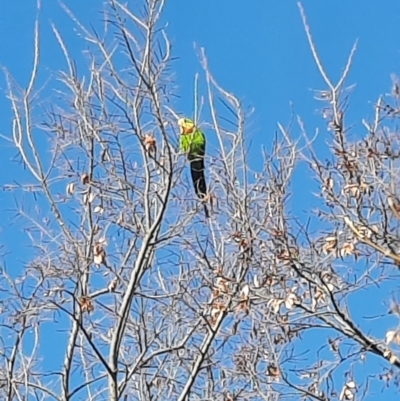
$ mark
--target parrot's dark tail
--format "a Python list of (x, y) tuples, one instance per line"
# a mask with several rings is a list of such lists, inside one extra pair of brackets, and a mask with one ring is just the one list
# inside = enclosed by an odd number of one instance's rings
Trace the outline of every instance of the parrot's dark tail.
[[(195, 191), (197, 196), (202, 200), (207, 196), (207, 187), (205, 177), (205, 167), (204, 158), (198, 156), (190, 161), (190, 167), (192, 179)], [(204, 203), (204, 208), (207, 219), (209, 216), (209, 212), (207, 207)]]
[(192, 179), (196, 194), (201, 200), (206, 196), (207, 192), (207, 188), (205, 178), (205, 171), (204, 158), (198, 157), (190, 161), (190, 167)]

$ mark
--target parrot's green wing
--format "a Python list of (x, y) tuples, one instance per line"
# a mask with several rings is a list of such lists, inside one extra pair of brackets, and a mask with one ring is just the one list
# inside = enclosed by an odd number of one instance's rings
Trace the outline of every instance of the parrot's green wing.
[(197, 129), (194, 133), (181, 135), (180, 138), (180, 150), (183, 152), (194, 155), (204, 155), (206, 147), (206, 141), (204, 133), (201, 130)]
[[(196, 194), (202, 200), (207, 196), (207, 187), (205, 177), (205, 163), (206, 139), (204, 133), (198, 128), (195, 132), (188, 134), (182, 134), (180, 137), (180, 150), (188, 154), (187, 155), (190, 165), (191, 176)], [(205, 213), (207, 218), (209, 217), (208, 207), (204, 204)]]
[(190, 135), (181, 135), (180, 138), (180, 151), (186, 153), (189, 151), (190, 147), (190, 140), (189, 136), (192, 136)]
[[(193, 135), (189, 152), (188, 154), (188, 158), (190, 162), (190, 166), (192, 179), (196, 194), (202, 200), (206, 197), (207, 193), (207, 188), (205, 176), (205, 162), (206, 140), (204, 134), (201, 130), (197, 130)], [(204, 206), (206, 217), (209, 217), (207, 206), (204, 203)]]

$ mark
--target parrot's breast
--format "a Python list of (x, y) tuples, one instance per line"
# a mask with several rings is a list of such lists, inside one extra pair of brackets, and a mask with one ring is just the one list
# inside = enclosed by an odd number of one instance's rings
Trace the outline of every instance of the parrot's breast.
[(195, 133), (189, 134), (181, 135), (180, 140), (181, 150), (185, 152), (188, 152), (193, 155), (204, 153), (205, 147), (205, 140), (204, 136), (201, 131), (197, 130), (199, 131), (193, 132)]

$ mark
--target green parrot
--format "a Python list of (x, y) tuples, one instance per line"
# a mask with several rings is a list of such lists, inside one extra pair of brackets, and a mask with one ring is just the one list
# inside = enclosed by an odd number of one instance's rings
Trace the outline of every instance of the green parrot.
[[(206, 146), (206, 139), (204, 133), (198, 128), (197, 128), (192, 120), (187, 118), (182, 118), (178, 120), (178, 124), (180, 131), (180, 150), (186, 153), (189, 161), (192, 180), (196, 194), (200, 199), (204, 201), (207, 195), (207, 187), (205, 177), (205, 161), (204, 161)], [(209, 214), (207, 206), (204, 203), (204, 208), (207, 219)]]

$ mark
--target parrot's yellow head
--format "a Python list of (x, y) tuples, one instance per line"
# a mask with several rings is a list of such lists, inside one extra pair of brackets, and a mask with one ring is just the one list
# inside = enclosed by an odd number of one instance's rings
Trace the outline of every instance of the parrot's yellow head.
[(183, 135), (193, 133), (195, 126), (194, 122), (190, 119), (186, 118), (180, 118), (178, 121), (178, 125), (180, 130), (180, 134)]

